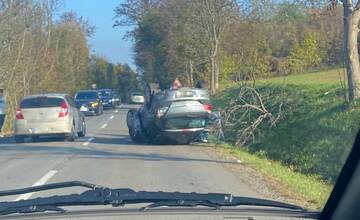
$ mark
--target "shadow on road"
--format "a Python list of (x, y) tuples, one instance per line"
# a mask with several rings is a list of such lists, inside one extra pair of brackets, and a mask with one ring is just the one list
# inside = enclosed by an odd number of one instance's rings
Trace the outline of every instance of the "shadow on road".
[(37, 156), (41, 155), (41, 156), (45, 155), (49, 156), (58, 155), (70, 155), (76, 158), (103, 159), (126, 160), (158, 161), (166, 161), (189, 162), (196, 162), (219, 163), (235, 163), (231, 161), (222, 161), (209, 159), (195, 158), (190, 157), (186, 156), (180, 156), (167, 154), (153, 153), (127, 152), (121, 152), (115, 149), (102, 149), (86, 148), (81, 146), (77, 147), (55, 146), (36, 146), (35, 144), (29, 143), (30, 144), (8, 145), (4, 145), (6, 144), (0, 146), (0, 154), (32, 154)]

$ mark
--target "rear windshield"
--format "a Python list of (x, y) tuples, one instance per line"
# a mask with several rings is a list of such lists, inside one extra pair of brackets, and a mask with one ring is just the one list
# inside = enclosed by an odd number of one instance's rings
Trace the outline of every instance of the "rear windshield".
[(173, 119), (167, 119), (164, 124), (165, 129), (179, 129), (196, 128), (203, 128), (206, 124), (206, 120), (204, 119), (183, 118), (175, 118)]
[(38, 97), (34, 98), (31, 98), (23, 100), (20, 105), (20, 108), (24, 109), (25, 108), (39, 108), (56, 107), (60, 107), (63, 101), (65, 101), (61, 98), (49, 97)]
[(96, 99), (97, 97), (97, 93), (95, 92), (80, 92), (76, 94), (75, 99), (79, 100), (86, 99)]
[(143, 96), (143, 94), (141, 93), (133, 93), (130, 95), (135, 96)]

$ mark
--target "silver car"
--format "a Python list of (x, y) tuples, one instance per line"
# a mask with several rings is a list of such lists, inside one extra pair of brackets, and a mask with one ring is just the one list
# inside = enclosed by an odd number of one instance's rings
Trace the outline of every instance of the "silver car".
[(74, 141), (77, 134), (80, 137), (85, 136), (86, 131), (86, 127), (84, 114), (77, 109), (75, 102), (71, 97), (65, 94), (42, 94), (40, 95), (34, 95), (26, 97), (20, 102), (20, 107), (16, 109), (16, 115), (14, 127), (15, 142), (24, 142), (25, 137), (30, 137), (35, 140), (42, 136), (62, 135), (67, 141)]

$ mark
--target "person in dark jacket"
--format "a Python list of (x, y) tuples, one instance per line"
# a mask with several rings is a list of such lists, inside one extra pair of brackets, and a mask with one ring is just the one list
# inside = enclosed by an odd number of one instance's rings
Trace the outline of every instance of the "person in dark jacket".
[(195, 88), (203, 89), (207, 88), (206, 87), (204, 80), (198, 80), (195, 86)]

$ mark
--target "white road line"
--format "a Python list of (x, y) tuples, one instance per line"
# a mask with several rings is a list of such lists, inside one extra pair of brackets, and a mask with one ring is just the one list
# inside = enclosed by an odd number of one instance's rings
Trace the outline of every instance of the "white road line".
[[(52, 178), (58, 171), (56, 170), (51, 170), (47, 173), (34, 184), (31, 186), (39, 186), (44, 184)], [(15, 199), (15, 201), (24, 200), (26, 200), (31, 197), (34, 193), (26, 193), (28, 194), (23, 194), (19, 196), (19, 197)]]
[(105, 124), (102, 125), (101, 128), (102, 129), (106, 128), (107, 126), (106, 122)]
[(115, 113), (118, 113), (118, 110), (115, 110)]
[(96, 138), (92, 137), (90, 138), (85, 142), (84, 141), (83, 146), (86, 146), (90, 144), (90, 142), (94, 140)]
[(110, 120), (114, 118), (114, 115), (112, 115), (111, 117), (110, 115)]

